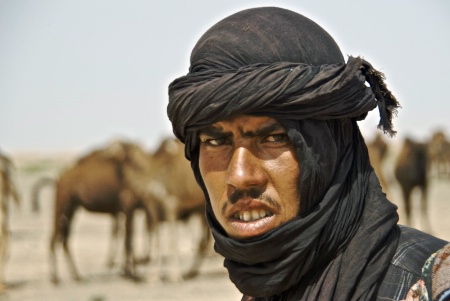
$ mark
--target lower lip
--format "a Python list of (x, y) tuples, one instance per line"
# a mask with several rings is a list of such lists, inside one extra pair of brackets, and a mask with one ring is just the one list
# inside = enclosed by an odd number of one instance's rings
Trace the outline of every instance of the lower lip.
[(247, 222), (237, 219), (233, 219), (229, 220), (228, 224), (229, 228), (227, 231), (230, 236), (234, 238), (238, 238), (242, 239), (245, 238), (249, 238), (261, 235), (267, 232), (275, 227), (275, 215), (271, 215), (257, 220)]

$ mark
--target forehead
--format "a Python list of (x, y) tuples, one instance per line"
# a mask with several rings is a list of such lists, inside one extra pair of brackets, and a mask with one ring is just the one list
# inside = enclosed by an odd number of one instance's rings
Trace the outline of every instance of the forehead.
[(260, 130), (269, 130), (269, 131), (283, 128), (279, 122), (275, 119), (271, 117), (263, 116), (254, 116), (244, 115), (242, 116), (235, 117), (217, 122), (203, 129), (200, 133), (219, 132), (229, 132), (238, 131), (242, 133), (253, 132)]

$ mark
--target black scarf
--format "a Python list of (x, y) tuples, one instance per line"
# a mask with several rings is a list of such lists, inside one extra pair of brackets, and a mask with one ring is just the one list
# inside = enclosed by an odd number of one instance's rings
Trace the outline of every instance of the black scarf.
[(300, 167), (299, 185), (301, 208), (299, 217), (259, 237), (244, 242), (228, 238), (214, 216), (207, 197), (207, 218), (214, 235), (216, 251), (223, 255), (231, 279), (242, 293), (263, 300), (373, 300), (395, 250), (398, 237), (396, 207), (386, 199), (370, 164), (366, 147), (356, 122), (365, 118), (368, 112), (378, 106), (381, 116), (379, 127), (389, 134), (393, 135), (392, 117), (399, 105), (384, 84), (382, 75), (363, 59), (350, 57), (345, 65), (338, 47), (331, 37), (316, 24), (301, 15), (279, 8), (259, 8), (240, 12), (221, 21), (204, 34), (193, 50), (189, 74), (174, 81), (170, 86), (168, 112), (176, 136), (186, 144), (186, 156), (190, 159), (196, 178), (207, 196), (198, 167), (198, 130), (217, 121), (244, 114), (275, 117), (284, 125), (296, 149)]

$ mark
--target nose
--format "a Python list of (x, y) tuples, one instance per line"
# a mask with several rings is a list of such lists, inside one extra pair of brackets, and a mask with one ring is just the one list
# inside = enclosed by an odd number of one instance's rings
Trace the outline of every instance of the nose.
[(267, 175), (265, 172), (263, 164), (263, 160), (254, 155), (248, 148), (244, 147), (237, 147), (234, 151), (229, 162), (227, 173), (227, 183), (231, 188), (236, 189), (245, 189), (259, 187), (263, 187), (267, 182)]

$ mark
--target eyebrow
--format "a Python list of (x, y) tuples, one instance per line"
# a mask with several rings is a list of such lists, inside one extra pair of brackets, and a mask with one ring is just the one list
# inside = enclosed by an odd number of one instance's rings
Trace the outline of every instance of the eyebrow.
[(284, 129), (278, 122), (274, 121), (268, 123), (253, 131), (244, 131), (240, 130), (242, 136), (252, 137), (259, 136), (265, 136), (277, 130)]
[[(241, 135), (244, 136), (248, 137), (263, 136), (267, 135), (273, 132), (273, 131), (280, 130), (280, 129), (285, 130), (277, 121), (273, 121), (266, 124), (255, 130), (246, 131), (244, 132), (241, 128), (240, 131)], [(204, 129), (200, 130), (200, 135), (214, 136), (218, 136), (219, 135), (224, 137), (228, 137), (232, 136), (231, 132), (228, 132), (224, 131), (222, 127), (217, 127), (213, 125), (211, 125), (211, 126), (203, 128)]]
[(230, 137), (232, 135), (231, 132), (224, 132), (222, 128), (220, 127), (216, 127), (212, 125), (211, 126), (201, 129), (199, 135), (205, 135), (213, 137), (220, 136)]

